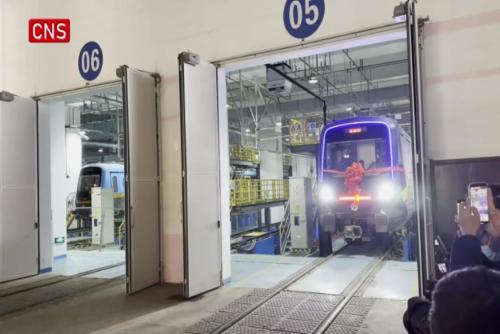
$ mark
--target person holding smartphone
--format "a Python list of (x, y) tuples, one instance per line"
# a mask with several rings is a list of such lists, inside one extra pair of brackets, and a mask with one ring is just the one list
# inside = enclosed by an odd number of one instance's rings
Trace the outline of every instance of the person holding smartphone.
[[(472, 206), (468, 200), (457, 204), (457, 222), (459, 229), (459, 236), (456, 240), (452, 248), (450, 266), (451, 271), (462, 269), (467, 267), (480, 266), (484, 266), (491, 269), (500, 270), (500, 247), (498, 252), (493, 245), (496, 239), (500, 241), (500, 211), (495, 205), (493, 194), (490, 188), (487, 188), (487, 194), (488, 222), (482, 226), (481, 215), (476, 207)], [(489, 242), (483, 245), (480, 238), (481, 234), (485, 235), (489, 238)]]

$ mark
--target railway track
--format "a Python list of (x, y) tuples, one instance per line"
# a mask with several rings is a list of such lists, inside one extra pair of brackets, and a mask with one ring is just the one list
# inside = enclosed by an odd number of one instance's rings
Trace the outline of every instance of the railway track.
[[(269, 334), (286, 332), (307, 334), (334, 333), (349, 333), (350, 320), (359, 324), (373, 304), (374, 300), (361, 297), (365, 289), (383, 266), (385, 261), (390, 257), (392, 247), (372, 252), (373, 259), (362, 269), (341, 293), (337, 295), (289, 290), (291, 286), (305, 278), (326, 263), (330, 261), (335, 261), (336, 256), (343, 255), (347, 249), (355, 249), (360, 246), (348, 245), (335, 254), (315, 261), (272, 289), (257, 289), (227, 305), (209, 317), (187, 329), (184, 333), (197, 334), (209, 333), (214, 334), (249, 334), (258, 333)], [(356, 252), (363, 253), (363, 249)], [(345, 316), (344, 311), (350, 313)]]

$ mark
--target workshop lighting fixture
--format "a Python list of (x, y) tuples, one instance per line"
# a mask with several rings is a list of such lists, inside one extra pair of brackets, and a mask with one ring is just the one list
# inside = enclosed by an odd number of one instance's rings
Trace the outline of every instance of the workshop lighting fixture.
[(246, 128), (245, 131), (246, 133), (250, 133), (251, 130), (248, 128)]
[(104, 149), (103, 148), (99, 148), (98, 151), (99, 153), (103, 153), (104, 151)]
[(277, 127), (281, 127), (282, 126), (282, 122), (276, 122), (276, 125)]
[(317, 77), (316, 76), (312, 76), (310, 77), (308, 82), (311, 84), (317, 84), (319, 82)]

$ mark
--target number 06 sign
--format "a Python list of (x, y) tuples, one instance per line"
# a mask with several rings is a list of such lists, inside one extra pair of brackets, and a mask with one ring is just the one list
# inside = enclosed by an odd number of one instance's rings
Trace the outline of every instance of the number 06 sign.
[(310, 36), (316, 32), (320, 26), (323, 20), (325, 12), (325, 4), (324, 0), (287, 0), (284, 11), (284, 23), (287, 30), (292, 36), (300, 39), (304, 39)]
[(92, 81), (96, 79), (100, 73), (102, 69), (103, 63), (103, 53), (101, 47), (95, 42), (92, 41), (85, 44), (81, 50), (79, 56), (78, 61), (78, 65), (79, 71), (81, 75), (84, 79), (88, 81)]

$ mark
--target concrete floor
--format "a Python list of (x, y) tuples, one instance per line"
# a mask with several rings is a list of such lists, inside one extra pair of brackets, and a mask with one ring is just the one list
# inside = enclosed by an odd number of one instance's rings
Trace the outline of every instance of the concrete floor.
[[(101, 250), (68, 250), (66, 257), (61, 258), (54, 260), (52, 273), (58, 275), (69, 276), (96, 269), (116, 264), (125, 262), (125, 251), (114, 248), (104, 248)], [(122, 274), (125, 274), (124, 269)]]
[[(0, 318), (0, 333), (173, 333), (179, 333), (215, 312), (223, 306), (250, 292), (255, 287), (254, 280), (260, 288), (264, 284), (271, 285), (285, 278), (314, 259), (255, 256), (251, 257), (235, 256), (233, 260), (233, 275), (231, 284), (188, 301), (182, 300), (180, 287), (155, 286), (133, 296), (126, 296), (125, 291), (125, 282), (121, 280), (111, 280), (107, 283), (78, 294), (63, 298)], [(404, 333), (401, 321), (407, 302), (402, 299), (412, 293), (416, 276), (414, 264), (394, 263), (389, 262), (365, 291), (365, 295), (377, 298), (391, 298), (396, 300), (378, 299), (363, 323), (360, 333)], [(319, 286), (317, 278), (323, 277), (324, 283), (322, 287), (334, 286), (340, 289), (334, 281), (343, 282), (353, 274), (348, 269), (348, 261), (357, 270), (367, 264), (363, 257), (356, 255), (339, 256), (326, 263), (323, 269), (319, 268), (293, 287), (298, 290), (309, 289)], [(97, 275), (114, 277), (121, 268), (117, 268), (109, 273), (104, 272)], [(393, 285), (395, 279), (399, 282), (403, 281), (407, 284)], [(250, 263), (253, 270), (247, 270)]]

